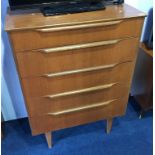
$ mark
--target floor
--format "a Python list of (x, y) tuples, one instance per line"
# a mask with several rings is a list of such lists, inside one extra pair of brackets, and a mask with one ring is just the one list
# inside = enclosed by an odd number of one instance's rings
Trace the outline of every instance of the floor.
[(31, 134), (27, 118), (13, 121), (5, 122), (4, 129), (5, 138), (2, 141), (2, 155), (152, 155), (153, 153), (153, 137), (152, 139), (153, 133), (153, 120), (151, 111), (146, 113), (144, 118), (140, 120), (138, 117), (139, 108), (135, 102), (133, 98), (130, 98), (128, 106), (126, 115), (122, 117), (116, 118), (114, 120), (113, 127), (111, 132), (108, 136), (105, 132), (106, 121), (101, 121), (93, 123), (72, 128), (64, 129), (59, 131), (53, 132), (53, 141), (54, 145), (52, 149), (48, 149), (44, 136), (45, 135), (41, 135), (32, 137)]

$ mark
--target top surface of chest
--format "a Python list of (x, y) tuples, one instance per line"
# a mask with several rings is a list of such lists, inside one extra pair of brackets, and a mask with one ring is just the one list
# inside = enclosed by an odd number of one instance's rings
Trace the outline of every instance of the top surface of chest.
[(73, 14), (63, 15), (57, 16), (53, 16), (45, 17), (39, 12), (33, 12), (27, 11), (29, 12), (19, 11), (12, 11), (12, 12), (8, 10), (8, 15), (7, 13), (6, 21), (5, 30), (8, 31), (20, 30), (31, 29), (46, 27), (49, 27), (73, 25), (86, 23), (93, 22), (93, 23), (101, 21), (108, 21), (115, 20), (132, 18), (137, 17), (143, 17), (146, 15), (145, 14), (130, 6), (126, 4), (122, 5), (116, 6), (109, 6), (105, 9), (107, 10), (89, 12)]

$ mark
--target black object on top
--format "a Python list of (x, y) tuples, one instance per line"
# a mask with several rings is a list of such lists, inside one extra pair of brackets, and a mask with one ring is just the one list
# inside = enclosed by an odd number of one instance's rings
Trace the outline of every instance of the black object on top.
[(124, 3), (124, 0), (9, 0), (9, 2), (11, 10), (15, 10), (20, 9), (20, 10), (31, 9), (40, 9), (44, 16), (58, 15), (63, 14), (77, 13), (81, 12), (94, 11), (104, 9), (108, 5), (112, 5), (116, 4), (116, 5)]

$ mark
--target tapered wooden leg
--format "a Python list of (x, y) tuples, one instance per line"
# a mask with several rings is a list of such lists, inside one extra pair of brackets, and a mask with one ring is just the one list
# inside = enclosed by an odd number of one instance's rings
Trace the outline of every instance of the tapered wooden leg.
[(45, 133), (46, 140), (49, 148), (52, 148), (52, 133), (50, 132), (46, 132), (48, 133)]
[(109, 134), (111, 130), (112, 126), (113, 119), (111, 118), (109, 119), (107, 119), (107, 124), (106, 133)]

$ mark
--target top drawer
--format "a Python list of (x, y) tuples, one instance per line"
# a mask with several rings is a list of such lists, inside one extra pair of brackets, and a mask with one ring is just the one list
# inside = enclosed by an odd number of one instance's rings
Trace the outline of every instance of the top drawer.
[(10, 34), (11, 40), (14, 46), (14, 50), (17, 52), (28, 50), (38, 49), (43, 48), (48, 48), (58, 46), (62, 46), (71, 44), (75, 44), (91, 42), (103, 40), (115, 39), (119, 38), (132, 37), (137, 37), (140, 35), (142, 23), (143, 23), (143, 19), (141, 18), (134, 18), (132, 19), (121, 20), (115, 21), (101, 22), (93, 23), (89, 23), (77, 25), (63, 26), (59, 27), (41, 28), (39, 29), (27, 30), (10, 32)]

